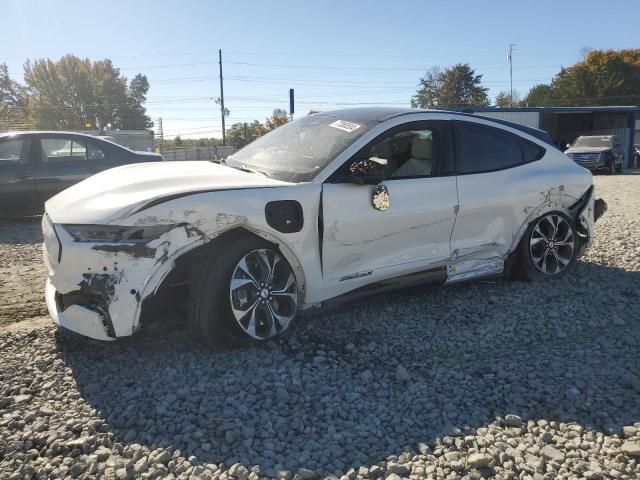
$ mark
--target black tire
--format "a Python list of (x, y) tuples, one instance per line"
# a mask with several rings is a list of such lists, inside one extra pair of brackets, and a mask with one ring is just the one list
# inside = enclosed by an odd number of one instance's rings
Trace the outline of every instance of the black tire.
[[(230, 297), (231, 280), (239, 262), (247, 253), (258, 250), (278, 251), (277, 247), (266, 241), (248, 234), (232, 235), (215, 243), (214, 248), (206, 249), (194, 259), (194, 266), (192, 270), (188, 322), (189, 330), (193, 337), (207, 346), (214, 348), (236, 347), (260, 342), (281, 335), (291, 324), (277, 334), (266, 338), (254, 338), (244, 332), (235, 317), (232, 308)], [(291, 269), (286, 259), (282, 258), (289, 269)], [(297, 295), (297, 285), (294, 286)]]
[(609, 175), (613, 175), (614, 174), (616, 170), (615, 165), (615, 159), (612, 157), (610, 157), (608, 163), (608, 173)]
[[(558, 278), (563, 276), (572, 269), (577, 258), (578, 246), (577, 247), (578, 236), (576, 230), (574, 221), (568, 216), (561, 212), (554, 211), (546, 213), (535, 220), (530, 224), (523, 236), (517, 248), (517, 254), (514, 271), (516, 276), (530, 281), (542, 281), (547, 279)], [(534, 261), (534, 251), (539, 248), (539, 242), (532, 247), (533, 240), (539, 238), (538, 232), (534, 233), (537, 226), (542, 225), (543, 219), (554, 216), (562, 219), (562, 229), (558, 228), (557, 237), (564, 239), (567, 233), (564, 228), (570, 229), (570, 235), (573, 242), (570, 257), (565, 265), (562, 264), (562, 259), (569, 255), (568, 249), (565, 245), (561, 246), (559, 240), (556, 252), (559, 253), (561, 248), (561, 261), (557, 262), (558, 255), (549, 257), (549, 262), (543, 259), (542, 264)], [(541, 269), (541, 265), (544, 264), (545, 269), (552, 270), (554, 261), (558, 265), (562, 265), (562, 269), (558, 272), (550, 272), (544, 273)], [(543, 239), (542, 243), (547, 243)], [(546, 229), (543, 233), (547, 233)]]

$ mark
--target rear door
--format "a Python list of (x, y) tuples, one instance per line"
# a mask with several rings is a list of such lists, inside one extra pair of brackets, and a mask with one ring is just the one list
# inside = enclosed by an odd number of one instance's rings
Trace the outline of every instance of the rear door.
[(36, 186), (38, 198), (42, 202), (74, 184), (96, 173), (120, 164), (110, 154), (110, 150), (102, 147), (99, 142), (80, 135), (50, 134), (41, 134), (34, 146), (37, 150)]
[(30, 156), (31, 150), (31, 137), (27, 135), (18, 135), (0, 139), (0, 215), (5, 216), (34, 214), (42, 211), (42, 206), (37, 203), (34, 171)]
[(455, 162), (459, 199), (459, 210), (451, 240), (452, 257), (460, 261), (503, 259), (509, 251), (518, 231), (529, 214), (526, 205), (538, 206), (543, 200), (540, 189), (542, 172), (536, 162), (544, 156), (545, 149), (514, 134), (498, 128), (476, 123), (455, 121), (454, 126), (455, 148)]

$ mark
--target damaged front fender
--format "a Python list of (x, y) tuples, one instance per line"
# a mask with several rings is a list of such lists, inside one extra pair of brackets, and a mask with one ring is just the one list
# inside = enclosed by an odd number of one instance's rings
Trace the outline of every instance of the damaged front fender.
[[(202, 232), (190, 225), (180, 225), (146, 244), (120, 243), (104, 243), (96, 244), (89, 248), (84, 244), (75, 241), (60, 227), (58, 233), (64, 246), (60, 263), (50, 269), (49, 281), (55, 288), (54, 297), (55, 307), (61, 314), (75, 305), (95, 313), (102, 319), (104, 329), (108, 337), (128, 336), (137, 330), (139, 323), (141, 304), (145, 298), (155, 292), (161, 281), (172, 270), (175, 258), (209, 240)], [(64, 261), (72, 257), (72, 262)]]

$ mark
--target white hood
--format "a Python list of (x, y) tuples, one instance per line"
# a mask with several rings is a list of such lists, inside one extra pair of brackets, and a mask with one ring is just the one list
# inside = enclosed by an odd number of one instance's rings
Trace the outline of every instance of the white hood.
[(161, 162), (132, 164), (107, 170), (97, 174), (65, 190), (47, 201), (44, 208), (54, 223), (81, 224), (101, 224), (124, 218), (145, 204), (156, 199), (187, 193), (217, 190), (290, 185), (289, 183), (270, 179), (264, 176), (239, 170), (205, 161), (181, 161), (177, 162)]

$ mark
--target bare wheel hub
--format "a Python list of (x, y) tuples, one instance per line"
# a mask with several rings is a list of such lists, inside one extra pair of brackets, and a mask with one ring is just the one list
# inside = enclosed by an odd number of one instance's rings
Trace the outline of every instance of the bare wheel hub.
[(278, 252), (270, 249), (258, 249), (245, 254), (238, 262), (231, 277), (229, 291), (231, 308), (238, 325), (247, 335), (257, 339), (266, 339), (278, 334), (287, 329), (297, 310), (298, 301), (297, 286), (295, 276), (289, 265)]
[(531, 234), (530, 241), (530, 251), (531, 259), (536, 269), (545, 274), (552, 275), (562, 272), (570, 263), (573, 257), (574, 251), (574, 236), (572, 228), (568, 221), (563, 216), (556, 214), (548, 214), (538, 220)]

